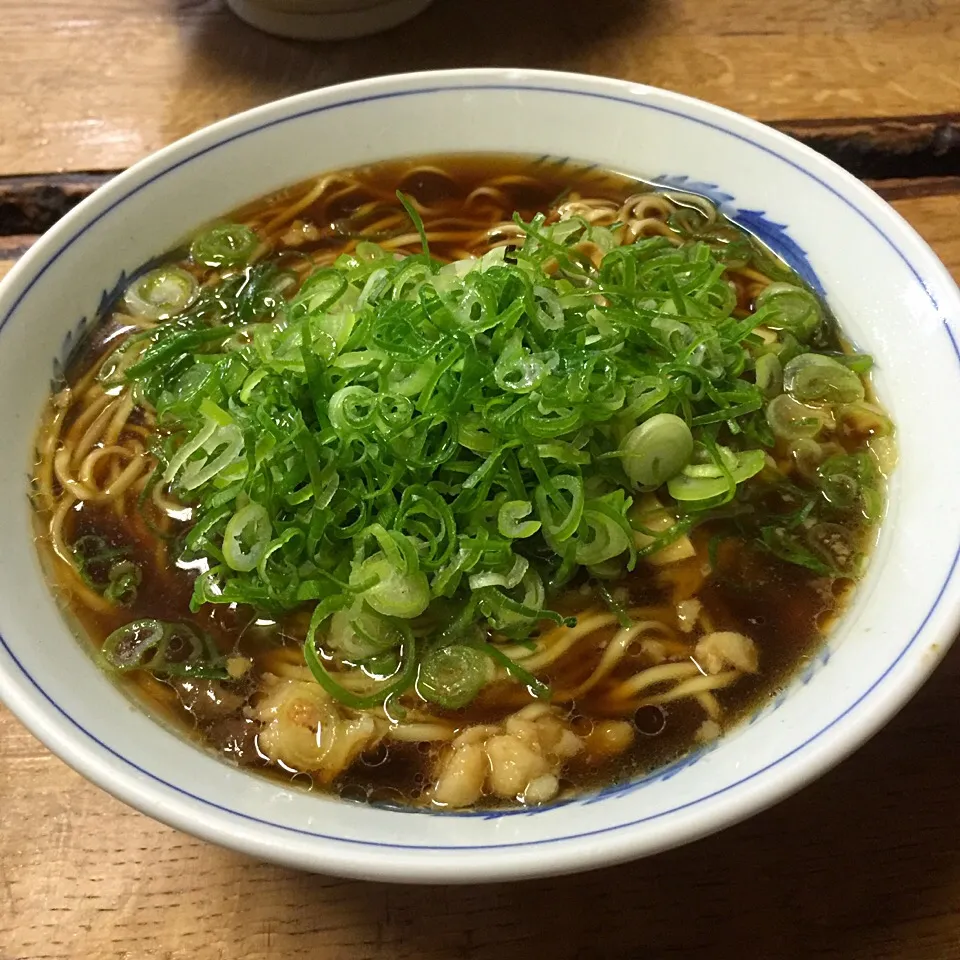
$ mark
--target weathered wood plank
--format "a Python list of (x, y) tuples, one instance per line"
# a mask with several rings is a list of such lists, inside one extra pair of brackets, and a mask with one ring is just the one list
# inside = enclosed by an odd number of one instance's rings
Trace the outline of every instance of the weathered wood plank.
[(909, 186), (889, 182), (879, 190), (933, 248), (958, 283), (960, 283), (960, 178), (951, 178), (945, 181), (927, 183), (928, 192), (924, 193), (922, 184), (912, 184), (916, 193), (911, 195)]
[(864, 178), (928, 178), (956, 176), (960, 171), (960, 114), (952, 115), (905, 117), (895, 119), (821, 120), (774, 122), (775, 126), (821, 152), (858, 176)]
[(386, 34), (347, 43), (307, 44), (267, 37), (238, 21), (216, 0), (5, 0), (0, 55), (0, 174), (118, 169), (208, 122), (270, 99), (332, 83), (388, 72), (485, 64), (504, 64), (579, 70), (643, 81), (707, 99), (765, 120), (788, 121), (853, 117), (865, 119), (945, 115), (933, 125), (949, 125), (960, 101), (957, 51), (960, 40), (960, 0), (806, 0), (736, 0), (721, 4), (703, 0), (607, 0), (600, 7), (575, 0), (484, 0), (440, 0), (416, 20)]
[(52, 226), (56, 221), (111, 177), (107, 174), (65, 174), (59, 175), (0, 177), (0, 236), (13, 234), (40, 233)]
[(23, 255), (37, 238), (31, 235), (11, 235), (9, 236), (0, 236), (0, 279), (6, 274), (19, 257)]

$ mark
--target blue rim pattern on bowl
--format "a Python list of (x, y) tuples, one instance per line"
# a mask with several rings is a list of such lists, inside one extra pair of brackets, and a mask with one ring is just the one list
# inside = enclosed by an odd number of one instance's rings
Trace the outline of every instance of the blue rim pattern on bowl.
[[(674, 814), (726, 793), (758, 777), (803, 750), (847, 716), (886, 679), (912, 647), (939, 606), (960, 562), (959, 545), (929, 610), (896, 657), (875, 680), (825, 726), (782, 756), (740, 779), (687, 802), (630, 821), (564, 836), (499, 844), (439, 845), (388, 843), (335, 836), (267, 820), (225, 807), (165, 780), (112, 749), (67, 713), (26, 669), (1, 635), (0, 645), (25, 678), (54, 709), (97, 746), (142, 775), (195, 802), (246, 821), (299, 835), (351, 845), (418, 851), (496, 850), (561, 843), (614, 832)], [(712, 121), (703, 119), (673, 108), (606, 93), (521, 83), (442, 85), (357, 97), (301, 111), (254, 126), (194, 152), (127, 191), (61, 245), (41, 267), (0, 320), (0, 335), (24, 298), (55, 260), (94, 224), (122, 205), (129, 197), (196, 158), (259, 131), (304, 117), (366, 102), (432, 94), (476, 90), (556, 94), (605, 100), (671, 115), (733, 137), (789, 165), (840, 200), (875, 231), (907, 267), (939, 314), (939, 305), (911, 260), (870, 216), (819, 176), (776, 150)], [(610, 790), (619, 794), (639, 789), (650, 780), (674, 775), (703, 755), (698, 751), (651, 775)], [(960, 346), (945, 317), (940, 317), (952, 350), (960, 366)], [(798, 255), (806, 261), (806, 255), (798, 246), (788, 254), (780, 241), (780, 251), (800, 273)], [(742, 217), (753, 215), (782, 233), (784, 227), (766, 220), (760, 211), (739, 211), (738, 222), (746, 226)], [(662, 177), (657, 183), (698, 193), (685, 178), (668, 185)], [(501, 817), (526, 811), (479, 811), (474, 816)], [(572, 799), (570, 803), (590, 804), (611, 794)], [(769, 232), (765, 241), (776, 249), (779, 242)], [(815, 274), (803, 277), (820, 289)], [(722, 204), (733, 200), (723, 193)], [(714, 185), (696, 184), (714, 190)], [(760, 230), (771, 229), (760, 222)]]

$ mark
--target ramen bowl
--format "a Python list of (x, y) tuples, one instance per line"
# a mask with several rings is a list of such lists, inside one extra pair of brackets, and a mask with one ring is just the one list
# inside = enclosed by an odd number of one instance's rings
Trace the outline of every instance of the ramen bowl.
[[(608, 79), (520, 70), (472, 70), (387, 77), (316, 91), (255, 109), (202, 130), (140, 162), (75, 209), (31, 249), (0, 286), (0, 431), (6, 452), (0, 475), (4, 513), (0, 540), (0, 697), (48, 747), (94, 783), (148, 815), (210, 841), (289, 866), (359, 878), (406, 882), (473, 882), (524, 878), (590, 869), (645, 856), (704, 836), (773, 804), (824, 772), (876, 732), (922, 684), (953, 639), (960, 610), (957, 558), (960, 541), (959, 442), (954, 410), (960, 405), (960, 294), (947, 272), (917, 234), (871, 190), (813, 151), (756, 122), (677, 94)], [(41, 408), (53, 373), (118, 281), (204, 223), (257, 197), (318, 173), (396, 157), (485, 151), (573, 158), (709, 197), (726, 214), (767, 243), (828, 299), (846, 334), (877, 361), (873, 383), (897, 426), (900, 463), (890, 482), (887, 512), (867, 573), (824, 647), (762, 709), (718, 740), (642, 778), (543, 807), (440, 814), (339, 801), (244, 772), (188, 742), (140, 709), (112, 683), (70, 631), (43, 577), (35, 550), (26, 480)]]

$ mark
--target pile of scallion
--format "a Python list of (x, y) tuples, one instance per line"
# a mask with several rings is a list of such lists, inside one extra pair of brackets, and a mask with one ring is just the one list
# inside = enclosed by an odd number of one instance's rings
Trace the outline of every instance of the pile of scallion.
[[(778, 473), (767, 453), (779, 438), (816, 440), (835, 409), (862, 401), (869, 358), (828, 351), (823, 312), (816, 297), (774, 260), (764, 262), (779, 275), (745, 316), (725, 272), (733, 255), (728, 242), (689, 239), (678, 247), (661, 236), (618, 247), (614, 231), (574, 219), (548, 224), (540, 216), (522, 227), (527, 238), (520, 248), (442, 265), (426, 252), (401, 258), (367, 242), (329, 266), (303, 270), (290, 253), (250, 265), (258, 240), (246, 227), (227, 223), (196, 238), (192, 260), (219, 272), (202, 288), (183, 266), (164, 265), (136, 279), (125, 296), (128, 309), (163, 321), (128, 341), (104, 366), (100, 378), (133, 384), (137, 400), (155, 409), (159, 425), (155, 479), (192, 508), (192, 522), (178, 546), (183, 561), (207, 561), (195, 583), (192, 604), (246, 604), (272, 615), (312, 606), (305, 656), (318, 681), (346, 705), (364, 708), (411, 687), (445, 708), (465, 705), (486, 681), (491, 658), (543, 696), (544, 688), (500, 652), (495, 637), (526, 638), (543, 620), (563, 621), (549, 606), (551, 595), (580, 573), (607, 581), (635, 568), (638, 561), (715, 515), (741, 517), (751, 538), (783, 557), (826, 573), (834, 567), (797, 532), (832, 510), (877, 515), (878, 480), (867, 455), (836, 455), (820, 466), (821, 485), (801, 490)], [(639, 494), (653, 491), (676, 521), (665, 530), (647, 530), (633, 505)], [(363, 697), (344, 688), (332, 674), (343, 664), (361, 664), (381, 685)], [(798, 509), (774, 522), (756, 506), (766, 491), (782, 486)], [(604, 254), (598, 267), (575, 247), (588, 240)], [(736, 249), (759, 262), (766, 254), (747, 242)]]

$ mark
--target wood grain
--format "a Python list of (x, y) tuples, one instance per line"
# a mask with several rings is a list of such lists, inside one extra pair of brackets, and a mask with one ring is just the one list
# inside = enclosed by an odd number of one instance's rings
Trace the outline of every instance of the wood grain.
[[(8, 236), (0, 236), (0, 280), (7, 273), (19, 257), (23, 255), (36, 239), (36, 236), (24, 235), (10, 235)], [(1, 956), (0, 960), (6, 960)]]
[(0, 177), (0, 236), (44, 232), (66, 213), (109, 179), (109, 175), (62, 174), (64, 175)]
[(773, 123), (776, 127), (824, 154), (859, 177), (866, 179), (950, 177), (960, 173), (960, 114), (949, 115), (905, 117), (886, 119), (780, 121)]
[[(300, 874), (218, 849), (149, 820), (88, 784), (42, 748), (7, 711), (0, 709), (0, 960), (155, 960), (496, 960), (630, 958), (852, 958), (856, 960), (947, 960), (960, 957), (960, 726), (960, 645), (956, 646), (912, 704), (868, 745), (826, 777), (779, 806), (721, 834), (646, 861), (581, 876), (520, 884), (457, 888), (392, 887)], [(911, 221), (960, 280), (960, 185), (951, 181), (884, 185), (898, 210)], [(32, 238), (0, 238), (0, 275)]]
[(118, 169), (206, 123), (270, 99), (340, 81), (397, 71), (477, 65), (533, 66), (585, 71), (655, 84), (710, 100), (765, 120), (955, 116), (960, 100), (960, 0), (623, 0), (522, 0), (439, 0), (419, 18), (385, 35), (340, 44), (307, 44), (270, 38), (237, 21), (218, 0), (4, 0), (0, 72), (0, 130), (17, 134), (0, 136), (0, 174)]
[(893, 207), (908, 220), (933, 249), (951, 272), (955, 280), (960, 284), (960, 177), (938, 183), (929, 183), (930, 192), (922, 194), (922, 183), (912, 185), (919, 195), (910, 196), (908, 191), (894, 182), (887, 182), (879, 188), (880, 195), (887, 195)]

